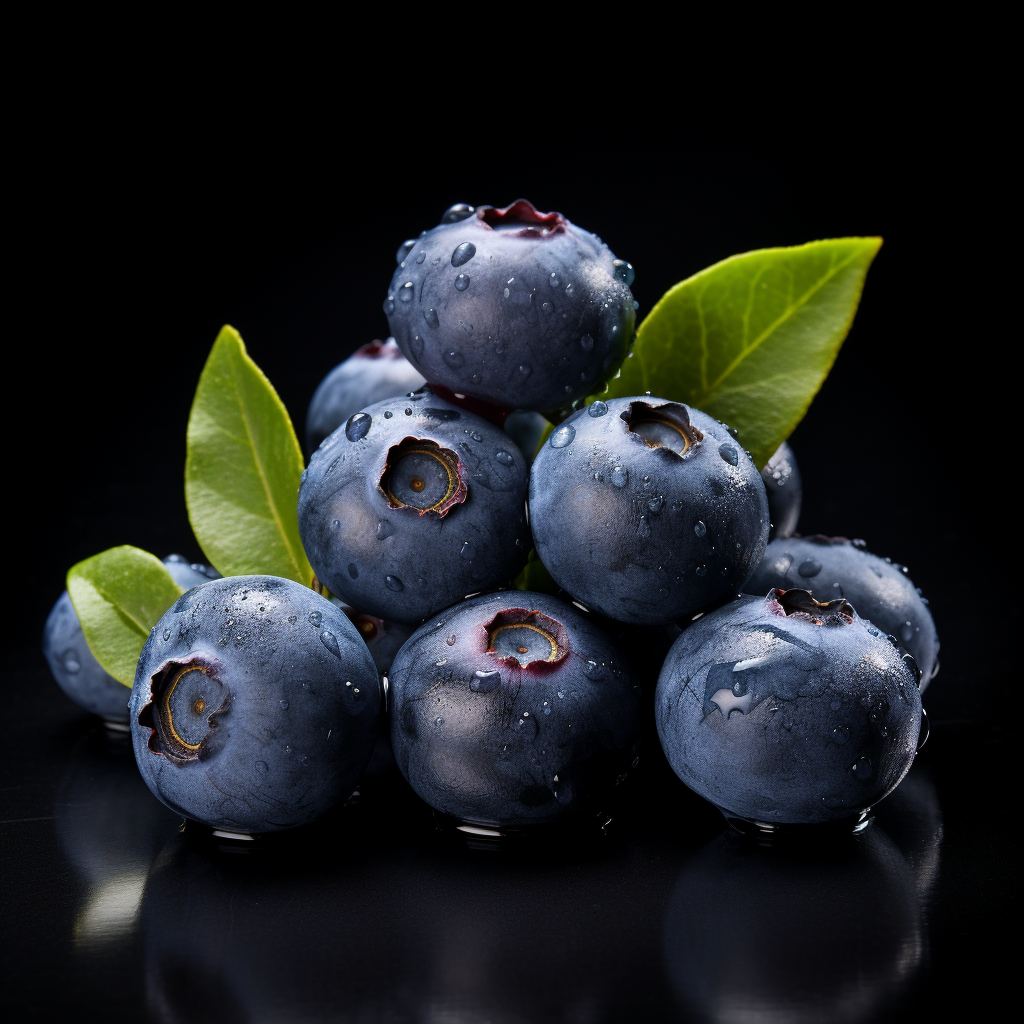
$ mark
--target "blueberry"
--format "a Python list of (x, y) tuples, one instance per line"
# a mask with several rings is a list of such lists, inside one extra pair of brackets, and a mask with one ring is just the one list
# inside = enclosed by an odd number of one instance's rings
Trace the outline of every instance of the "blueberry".
[(507, 584), (524, 564), (530, 545), (524, 505), (528, 475), (522, 455), (502, 429), (423, 390), (411, 399), (381, 401), (354, 416), (313, 455), (298, 495), (299, 531), (313, 570), (330, 591), (361, 611), (392, 622), (416, 623), (471, 593)]
[(266, 832), (308, 824), (350, 794), (369, 759), (377, 730), (381, 691), (374, 664), (354, 625), (339, 608), (300, 584), (273, 576), (242, 576), (216, 580), (188, 591), (166, 612), (148, 638), (138, 664), (129, 710), (136, 761), (150, 790), (172, 810), (217, 828), (240, 832)]
[[(89, 648), (68, 592), (64, 591), (53, 607), (45, 623), (42, 641), (42, 648), (54, 678), (68, 697), (85, 710), (98, 715), (111, 722), (127, 722), (129, 689), (103, 670)], [(180, 587), (193, 587), (217, 577), (217, 573), (203, 565), (191, 564), (181, 556), (172, 554), (162, 561)]]
[(352, 415), (367, 406), (388, 398), (397, 397), (416, 390), (424, 384), (424, 379), (402, 355), (392, 337), (385, 342), (375, 341), (363, 346), (332, 370), (317, 387), (309, 406), (306, 421), (306, 435), (307, 451), (311, 453), (328, 436)]
[(579, 410), (554, 430), (532, 464), (530, 486), (531, 523), (537, 554), (558, 584), (586, 606), (627, 624), (663, 624), (686, 617), (736, 593), (761, 559), (768, 533), (767, 499), (758, 471), (722, 425), (702, 413), (659, 398), (617, 398)]
[(548, 426), (548, 422), (540, 413), (523, 410), (516, 410), (507, 417), (504, 424), (504, 428), (520, 450), (528, 464), (533, 462), (542, 435)]
[(510, 591), (474, 598), (452, 607), (419, 628), (398, 653), (391, 671), (392, 742), (398, 766), (415, 791), (435, 809), (469, 823), (503, 827), (555, 822), (589, 809), (594, 811), (632, 760), (638, 725), (638, 700), (628, 668), (609, 640), (587, 618), (555, 598), (537, 593)]
[(922, 721), (921, 702), (914, 671), (899, 650), (841, 599), (819, 604), (805, 590), (772, 591), (765, 597), (743, 596), (696, 621), (675, 642), (660, 674), (655, 699), (658, 734), (672, 769), (689, 787), (732, 817), (770, 824), (805, 824), (854, 819), (891, 792), (908, 770), (916, 752)]
[(422, 236), (395, 273), (384, 305), (392, 332), (403, 353), (428, 381), (503, 407), (539, 410), (559, 408), (599, 388), (620, 366), (634, 335), (635, 313), (630, 287), (632, 267), (616, 259), (601, 241), (557, 213), (541, 213), (523, 199), (504, 209), (465, 207)]
[(774, 540), (767, 547), (761, 564), (743, 588), (746, 593), (762, 596), (771, 588), (806, 588), (820, 602), (844, 596), (862, 617), (869, 620), (886, 634), (894, 636), (914, 658), (921, 672), (921, 690), (925, 688), (938, 670), (939, 643), (934, 622), (926, 604), (902, 567), (872, 554), (845, 538), (831, 538), (819, 536)]
[(788, 443), (783, 442), (760, 473), (767, 493), (770, 519), (772, 525), (771, 538), (784, 538), (793, 535), (798, 522), (802, 501), (802, 485), (801, 476), (794, 455)]

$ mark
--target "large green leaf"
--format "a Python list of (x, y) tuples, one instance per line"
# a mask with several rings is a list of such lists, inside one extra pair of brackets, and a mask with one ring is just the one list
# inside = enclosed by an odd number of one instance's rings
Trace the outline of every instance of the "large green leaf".
[(67, 588), (90, 649), (103, 668), (116, 679), (130, 688), (142, 648), (152, 628), (164, 613), (184, 591), (175, 581), (161, 561), (153, 555), (134, 547), (125, 545), (110, 549), (76, 564), (67, 573)]
[(267, 378), (250, 358), (237, 331), (225, 325), (216, 340), (199, 381), (188, 424), (185, 494), (190, 523), (207, 559), (224, 575), (273, 574), (310, 586), (313, 575), (300, 540), (297, 517), (297, 496), (303, 465), (302, 452), (287, 411)]
[(802, 418), (829, 371), (852, 322), (869, 265), (882, 243), (877, 237), (824, 240), (794, 247), (759, 250), (731, 257), (670, 288), (641, 324), (633, 352), (600, 398), (633, 396), (649, 391), (655, 396), (684, 402), (732, 426), (758, 466), (763, 466)]

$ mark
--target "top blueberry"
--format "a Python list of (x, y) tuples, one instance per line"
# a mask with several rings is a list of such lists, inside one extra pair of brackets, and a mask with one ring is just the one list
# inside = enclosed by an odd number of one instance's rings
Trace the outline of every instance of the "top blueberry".
[(634, 269), (615, 257), (600, 239), (572, 224), (560, 212), (540, 213), (525, 199), (506, 208), (454, 206), (445, 214), (441, 224), (398, 249), (399, 262), (384, 304), (392, 333), (406, 358), (433, 384), (507, 408), (553, 410), (598, 390), (622, 363), (634, 335), (635, 309), (630, 287)]

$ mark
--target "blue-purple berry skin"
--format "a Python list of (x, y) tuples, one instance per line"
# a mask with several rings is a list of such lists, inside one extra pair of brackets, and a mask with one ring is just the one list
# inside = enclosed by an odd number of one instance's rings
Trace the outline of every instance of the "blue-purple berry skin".
[[(103, 669), (88, 646), (69, 594), (65, 590), (49, 614), (43, 632), (42, 648), (54, 679), (69, 698), (84, 709), (109, 721), (121, 723), (127, 721), (130, 690)], [(218, 574), (204, 565), (190, 563), (181, 556), (172, 554), (162, 561), (179, 586), (189, 588), (217, 578)]]
[(409, 397), (384, 401), (355, 414), (314, 453), (300, 485), (298, 504), (299, 534), (316, 575), (333, 593), (361, 612), (399, 623), (416, 624), (466, 595), (509, 584), (525, 562), (530, 546), (525, 504), (528, 470), (522, 455), (503, 429), (444, 400), (426, 388)]
[(150, 634), (139, 659), (129, 709), (133, 745), (140, 772), (153, 794), (174, 811), (215, 828), (244, 833), (275, 831), (309, 824), (348, 797), (369, 761), (377, 733), (382, 693), (374, 663), (355, 626), (339, 608), (307, 587), (275, 576), (244, 576), (219, 579), (189, 590), (165, 613)]
[(797, 529), (802, 503), (802, 478), (793, 452), (788, 443), (783, 442), (761, 472), (768, 500), (772, 538), (783, 538), (791, 536)]
[(509, 590), (477, 597), (451, 607), (419, 628), (396, 656), (390, 676), (392, 745), (399, 768), (414, 790), (434, 809), (466, 822), (499, 827), (553, 824), (598, 809), (632, 761), (637, 740), (639, 696), (625, 660), (607, 637), (585, 616), (553, 596)]
[(332, 433), (351, 416), (367, 406), (389, 398), (397, 397), (419, 389), (425, 382), (423, 378), (402, 355), (392, 337), (383, 342), (375, 341), (363, 346), (333, 369), (318, 386), (309, 405), (306, 421), (306, 438), (307, 452), (311, 453)]
[(544, 410), (560, 408), (596, 390), (617, 371), (634, 337), (633, 267), (615, 257), (597, 237), (571, 223), (559, 213), (540, 213), (524, 199), (504, 209), (465, 207), (466, 217), (446, 216), (441, 224), (399, 250), (400, 259), (384, 303), (390, 328), (403, 353), (430, 383), (506, 408)]
[(768, 505), (759, 471), (724, 426), (697, 410), (658, 398), (646, 396), (595, 402), (572, 415), (554, 430), (532, 463), (530, 487), (531, 525), (537, 554), (558, 585), (590, 609), (627, 624), (663, 624), (684, 619), (736, 594), (760, 561), (768, 536)]
[(861, 541), (817, 536), (777, 539), (769, 544), (760, 565), (744, 586), (744, 592), (761, 597), (773, 588), (785, 589), (796, 588), (806, 589), (820, 602), (842, 596), (851, 603), (857, 612), (887, 634), (894, 636), (916, 660), (921, 672), (921, 690), (925, 689), (938, 671), (939, 642), (934, 621), (926, 601), (915, 587), (905, 567), (867, 552)]
[(909, 769), (917, 748), (923, 716), (913, 664), (887, 637), (840, 600), (817, 606), (805, 591), (790, 590), (761, 597), (744, 596), (700, 618), (680, 635), (665, 661), (654, 696), (658, 733), (669, 764), (686, 785), (732, 817), (772, 824), (810, 824), (852, 819), (890, 793)]

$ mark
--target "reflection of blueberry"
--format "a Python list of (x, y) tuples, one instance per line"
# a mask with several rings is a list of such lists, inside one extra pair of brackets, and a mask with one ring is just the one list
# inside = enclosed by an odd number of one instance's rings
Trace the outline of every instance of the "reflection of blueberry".
[[(44, 627), (42, 649), (55, 679), (67, 696), (84, 709), (111, 721), (127, 722), (129, 689), (106, 672), (98, 663), (87, 644), (68, 592), (64, 591), (52, 609)], [(173, 554), (164, 559), (164, 564), (179, 586), (189, 588), (218, 577), (214, 571), (198, 564), (189, 564), (182, 556)]]
[(760, 473), (766, 489), (772, 527), (771, 536), (784, 538), (792, 535), (798, 523), (802, 500), (802, 487), (801, 476), (794, 455), (788, 443), (783, 442)]
[(847, 836), (822, 844), (807, 841), (759, 846), (721, 835), (686, 862), (666, 909), (664, 931), (665, 970), (687, 1020), (716, 1021), (746, 1020), (862, 1024), (883, 1019), (922, 961), (926, 943), (912, 876), (892, 839), (876, 825), (857, 837)]
[(772, 591), (767, 598), (743, 597), (701, 618), (684, 631), (671, 650), (660, 675), (655, 700), (659, 737), (673, 770), (689, 787), (730, 815), (755, 822), (801, 824), (854, 818), (893, 790), (914, 760), (921, 723), (921, 704), (913, 666), (901, 652), (842, 600), (818, 604), (804, 590)]
[(320, 443), (352, 415), (369, 405), (416, 390), (423, 385), (424, 379), (402, 355), (393, 338), (385, 342), (375, 341), (363, 346), (332, 370), (317, 387), (309, 406), (306, 422), (306, 440), (308, 453), (314, 451)]
[(769, 531), (767, 503), (759, 472), (723, 426), (701, 412), (656, 397), (599, 400), (574, 414), (554, 430), (532, 464), (530, 486), (531, 525), (538, 556), (559, 585), (585, 605), (619, 621), (632, 624), (666, 623), (695, 613), (737, 592), (760, 560)]
[(808, 590), (816, 600), (825, 601), (844, 596), (861, 615), (887, 634), (896, 637), (916, 660), (921, 671), (922, 691), (937, 672), (939, 643), (934, 622), (925, 601), (909, 579), (906, 568), (866, 552), (859, 541), (816, 536), (799, 539), (793, 538), (771, 541), (760, 565), (743, 588), (746, 593), (762, 596), (771, 588), (796, 588)]
[(220, 579), (185, 593), (159, 621), (142, 650), (131, 695), (130, 720), (136, 759), (148, 787), (172, 810), (215, 827), (242, 832), (267, 832), (311, 822), (350, 793), (369, 759), (377, 728), (381, 690), (373, 662), (355, 627), (340, 609), (304, 586), (276, 577), (248, 576)]
[(416, 792), (434, 808), (464, 821), (501, 827), (553, 822), (589, 808), (606, 797), (616, 778), (628, 767), (636, 740), (638, 698), (626, 666), (609, 641), (586, 617), (551, 596), (513, 590), (475, 598), (452, 607), (418, 629), (395, 658), (391, 674), (392, 742), (398, 766)]
[(504, 209), (466, 207), (462, 218), (445, 217), (443, 223), (417, 239), (405, 253), (392, 280), (384, 306), (393, 334), (406, 357), (431, 383), (508, 408), (554, 409), (594, 391), (618, 369), (634, 333), (635, 312), (631, 292), (632, 266), (616, 259), (601, 241), (557, 213), (540, 213), (523, 199)]
[(359, 610), (385, 619), (413, 624), (470, 593), (508, 584), (524, 563), (530, 546), (525, 511), (527, 471), (522, 455), (504, 431), (472, 413), (461, 410), (423, 389), (409, 398), (381, 402), (355, 415), (314, 453), (299, 490), (298, 512), (300, 533), (308, 558), (319, 579), (335, 594)]

